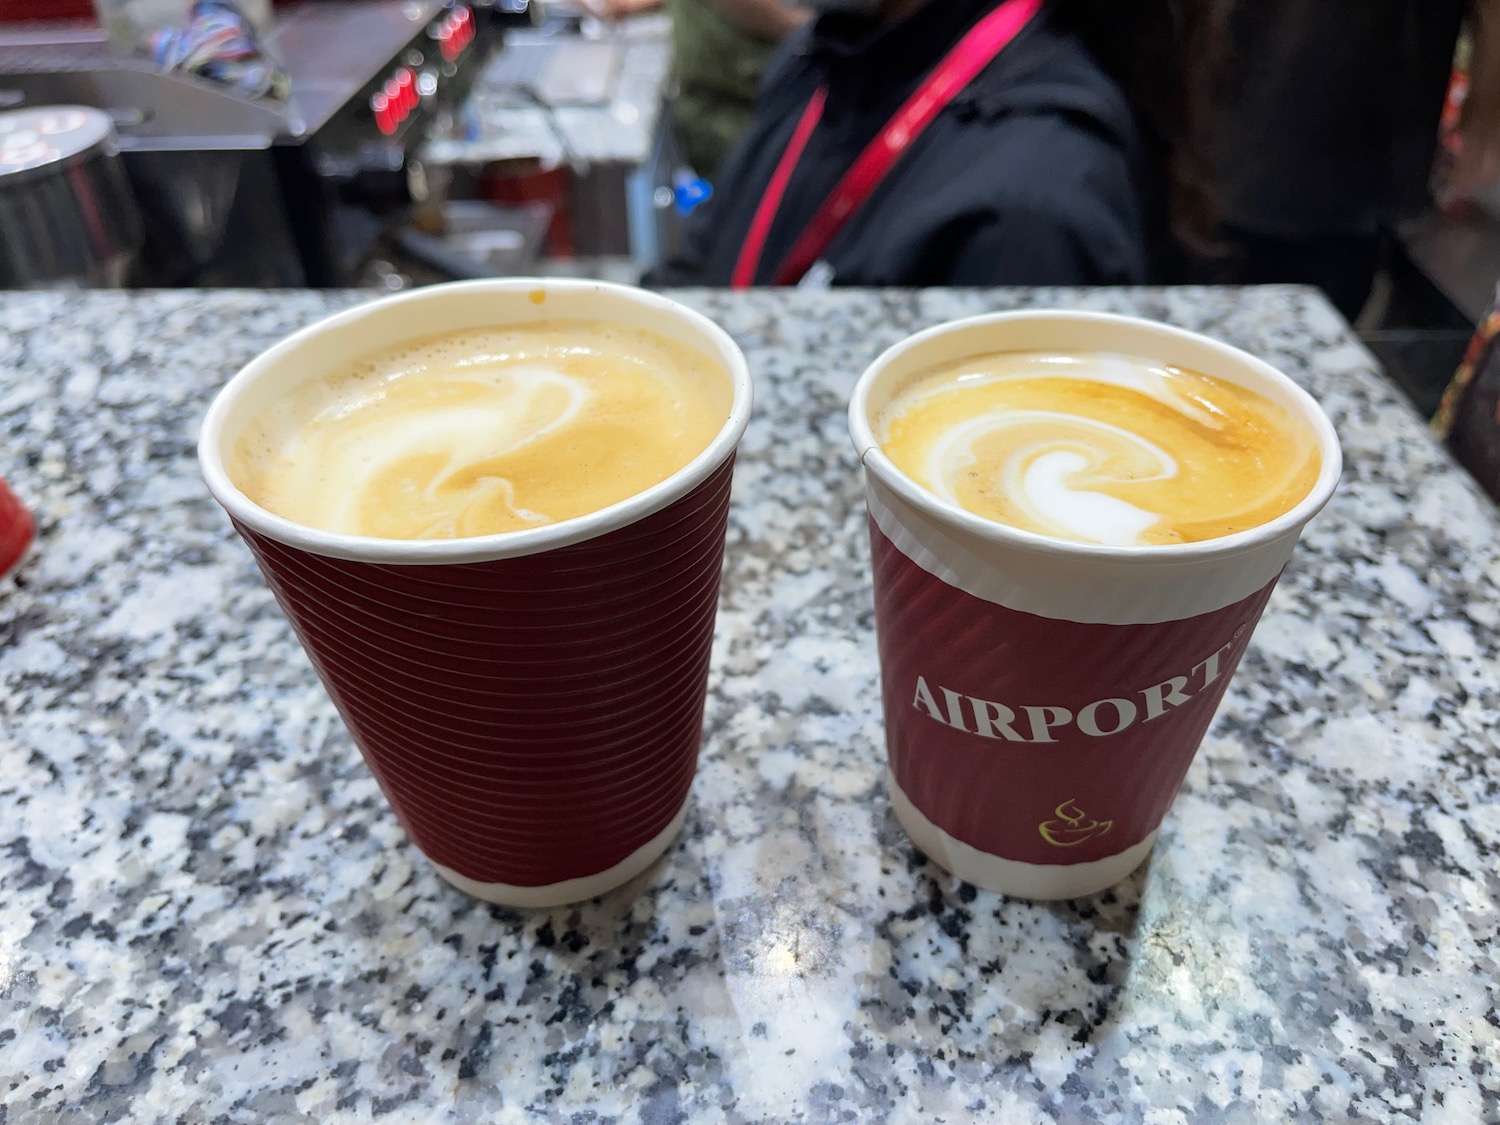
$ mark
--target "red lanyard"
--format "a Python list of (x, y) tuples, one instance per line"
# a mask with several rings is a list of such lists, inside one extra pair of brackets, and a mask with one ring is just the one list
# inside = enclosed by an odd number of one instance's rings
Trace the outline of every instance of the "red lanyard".
[[(904, 152), (959, 92), (1019, 34), (1041, 7), (1043, 0), (1005, 0), (967, 33), (899, 109), (852, 164), (802, 232), (774, 277), (777, 285), (795, 285), (825, 251), (857, 209), (869, 198)], [(821, 118), (827, 94), (826, 87), (819, 87), (805, 108), (788, 145), (776, 167), (755, 212), (731, 276), (731, 289), (752, 286), (769, 232), (794, 169)]]

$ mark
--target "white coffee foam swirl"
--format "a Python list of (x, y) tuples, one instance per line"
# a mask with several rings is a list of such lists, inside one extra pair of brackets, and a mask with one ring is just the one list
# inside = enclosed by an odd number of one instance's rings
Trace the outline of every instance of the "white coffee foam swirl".
[(339, 440), (321, 442), (317, 454), (324, 477), (342, 482), (343, 488), (325, 490), (326, 507), (318, 525), (354, 533), (361, 526), (360, 507), (378, 478), (409, 458), (424, 455), (442, 455), (445, 463), (424, 483), (423, 498), (439, 514), (420, 537), (449, 537), (454, 535), (455, 512), (498, 500), (527, 523), (551, 523), (550, 515), (528, 511), (515, 503), (513, 482), (489, 475), (466, 486), (465, 501), (457, 504), (438, 495), (459, 475), (478, 463), (513, 453), (573, 423), (587, 406), (592, 391), (584, 380), (538, 365), (513, 365), (492, 370), (472, 361), (462, 365), (465, 380), (484, 385), (489, 393), (456, 404), (406, 412), (365, 410), (361, 422)]
[[(962, 506), (955, 485), (979, 460), (974, 447), (983, 439), (1000, 437), (1008, 430), (1042, 429), (1047, 432), (1039, 440), (1019, 442), (1000, 465), (1001, 489), (1034, 523), (1085, 540), (1121, 546), (1137, 545), (1143, 532), (1161, 519), (1162, 513), (1148, 511), (1105, 493), (1079, 486), (1079, 478), (1098, 467), (1100, 449), (1129, 449), (1146, 458), (1156, 471), (1131, 475), (1137, 481), (1172, 479), (1179, 472), (1176, 460), (1154, 443), (1119, 427), (1069, 414), (1049, 411), (1023, 410), (985, 413), (950, 431), (934, 444), (928, 455), (927, 476), (935, 490), (946, 499)], [(1065, 429), (1065, 436), (1057, 436), (1057, 429)]]
[(654, 486), (689, 463), (722, 427), (733, 396), (722, 369), (700, 351), (644, 329), (589, 321), (561, 320), (437, 335), (351, 359), (348, 365), (307, 379), (266, 405), (236, 440), (230, 473), (252, 501), (293, 522), (335, 533), (402, 539), (454, 538), (519, 531), (590, 514)]
[[(1055, 379), (1091, 382), (1114, 386), (1140, 393), (1201, 425), (1216, 429), (1222, 427), (1218, 412), (1211, 404), (1181, 396), (1168, 377), (1169, 369), (1137, 357), (1100, 353), (1069, 355), (1008, 353), (993, 357), (985, 369), (959, 375), (955, 382), (970, 387), (994, 383)], [(934, 387), (929, 393), (942, 393), (950, 388), (946, 385)]]
[[(1150, 509), (1112, 494), (1120, 486), (1175, 480), (1182, 471), (1180, 460), (1159, 443), (1171, 431), (1153, 427), (1151, 436), (1069, 409), (1079, 392), (1062, 384), (1092, 383), (1137, 394), (1168, 410), (1198, 445), (1228, 439), (1235, 426), (1222, 406), (1197, 391), (1202, 383), (1147, 358), (1104, 353), (1004, 353), (974, 358), (918, 382), (897, 395), (881, 419), (882, 441), (888, 440), (892, 423), (930, 404), (947, 415), (954, 409), (940, 402), (974, 404), (1000, 397), (1011, 404), (965, 417), (911, 447), (912, 468), (921, 483), (949, 501), (968, 508), (963, 492), (993, 496), (1019, 525), (1046, 534), (1116, 546), (1135, 546), (1147, 541), (1146, 533), (1181, 514)], [(1057, 381), (1057, 397), (1030, 389)]]

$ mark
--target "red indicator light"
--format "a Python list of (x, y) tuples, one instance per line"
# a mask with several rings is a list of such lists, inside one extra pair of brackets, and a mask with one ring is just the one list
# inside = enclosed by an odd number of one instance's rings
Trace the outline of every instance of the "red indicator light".
[[(459, 54), (472, 40), (475, 34), (472, 22), (466, 18), (456, 19), (453, 34), (453, 56)], [(466, 10), (463, 15), (467, 17)]]
[(389, 99), (382, 93), (376, 93), (371, 100), (371, 107), (375, 122), (381, 133), (385, 135), (392, 135), (395, 131), (397, 123), (393, 115)]
[(419, 97), (415, 87), (415, 74), (410, 68), (402, 68), (397, 72), (396, 81), (398, 92), (397, 103), (399, 110), (403, 117), (410, 113), (418, 105)]
[(447, 61), (452, 61), (475, 39), (476, 29), (471, 10), (464, 7), (457, 7), (448, 15), (437, 32), (437, 37), (442, 57)]

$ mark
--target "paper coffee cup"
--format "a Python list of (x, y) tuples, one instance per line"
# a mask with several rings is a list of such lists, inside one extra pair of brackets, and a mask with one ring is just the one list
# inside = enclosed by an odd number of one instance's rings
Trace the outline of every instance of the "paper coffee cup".
[[(751, 385), (744, 357), (728, 335), (706, 318), (661, 296), (625, 287), (584, 281), (495, 280), (432, 286), (357, 307), (302, 330), (255, 359), (229, 382), (210, 407), (198, 452), (207, 485), (245, 539), (367, 762), (409, 835), (448, 881), (485, 900), (516, 906), (553, 906), (598, 895), (638, 875), (664, 851), (682, 825), (699, 749), (734, 456), (751, 410)], [(594, 513), (534, 529), (461, 540), (390, 540), (328, 533), (292, 523), (254, 504), (228, 477), (224, 461), (247, 423), (279, 395), (360, 355), (438, 333), (559, 319), (611, 322), (648, 330), (695, 347), (720, 363), (734, 395), (724, 426), (698, 457), (660, 484)]]
[(4, 577), (19, 563), (34, 538), (34, 522), (30, 513), (2, 478), (0, 478), (0, 577)]
[[(1024, 898), (1057, 899), (1093, 894), (1120, 880), (1144, 861), (1302, 528), (1329, 500), (1340, 474), (1341, 454), (1333, 427), (1314, 400), (1284, 375), (1247, 353), (1208, 338), (1157, 323), (1105, 314), (1043, 310), (976, 317), (926, 330), (885, 351), (859, 379), (849, 408), (851, 434), (865, 467), (891, 800), (895, 813), (919, 848), (955, 875), (980, 887)], [(1305, 421), (1315, 434), (1323, 465), (1312, 491), (1289, 512), (1259, 527), (1217, 539), (1165, 546), (1111, 547), (1048, 538), (983, 519), (927, 491), (898, 469), (875, 442), (876, 421), (895, 391), (922, 370), (979, 354), (1008, 351), (1127, 353), (1198, 371), (1254, 389)]]

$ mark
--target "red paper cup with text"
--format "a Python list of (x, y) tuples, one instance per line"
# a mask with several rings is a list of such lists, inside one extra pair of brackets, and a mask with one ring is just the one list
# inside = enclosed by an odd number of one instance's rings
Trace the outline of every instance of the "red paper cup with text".
[(34, 538), (34, 522), (31, 514), (2, 478), (0, 478), (0, 577), (4, 577), (19, 563)]
[[(1027, 899), (1062, 899), (1097, 893), (1120, 880), (1144, 861), (1303, 526), (1329, 500), (1340, 474), (1341, 454), (1333, 427), (1315, 401), (1283, 374), (1243, 351), (1196, 334), (1145, 320), (1087, 312), (1037, 311), (982, 316), (926, 330), (889, 349), (861, 376), (850, 404), (851, 433), (865, 468), (891, 804), (916, 846), (955, 875), (983, 888)], [(1128, 353), (1195, 370), (1254, 389), (1303, 419), (1316, 435), (1323, 465), (1313, 490), (1289, 512), (1259, 527), (1222, 538), (1168, 546), (1112, 547), (1048, 538), (985, 520), (935, 495), (898, 470), (875, 441), (877, 419), (895, 391), (920, 372), (974, 355), (1008, 351)]]
[[(682, 827), (699, 749), (734, 456), (751, 411), (751, 385), (744, 357), (728, 335), (705, 317), (661, 296), (622, 286), (580, 281), (510, 279), (438, 285), (362, 305), (302, 330), (253, 360), (219, 393), (204, 422), (198, 454), (207, 484), (247, 543), (378, 782), (410, 836), (449, 882), (483, 899), (508, 905), (548, 906), (595, 897), (632, 878), (659, 857)], [(256, 505), (229, 479), (224, 461), (247, 423), (286, 390), (367, 353), (443, 332), (548, 320), (592, 320), (643, 328), (691, 345), (717, 361), (734, 396), (723, 427), (703, 453), (667, 480), (616, 505), (540, 528), (475, 538), (407, 541), (332, 534), (292, 523)]]

